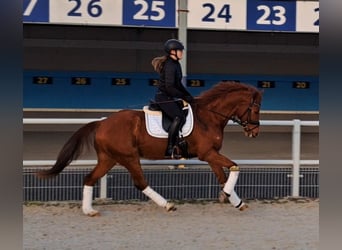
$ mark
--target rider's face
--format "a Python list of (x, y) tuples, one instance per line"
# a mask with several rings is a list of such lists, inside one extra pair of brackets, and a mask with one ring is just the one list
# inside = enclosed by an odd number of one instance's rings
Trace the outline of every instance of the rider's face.
[(177, 56), (179, 60), (182, 59), (183, 55), (183, 50), (176, 50)]
[(171, 50), (171, 54), (170, 52), (171, 56), (175, 59), (179, 59), (178, 60), (182, 59), (183, 55), (183, 50)]

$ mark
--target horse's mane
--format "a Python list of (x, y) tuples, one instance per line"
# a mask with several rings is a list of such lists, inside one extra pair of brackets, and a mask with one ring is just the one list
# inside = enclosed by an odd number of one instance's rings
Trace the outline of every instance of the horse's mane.
[(210, 89), (200, 94), (196, 99), (198, 103), (204, 104), (204, 105), (220, 98), (224, 98), (227, 95), (233, 92), (242, 91), (250, 91), (254, 92), (258, 91), (255, 87), (243, 83), (232, 81), (221, 81), (215, 85)]

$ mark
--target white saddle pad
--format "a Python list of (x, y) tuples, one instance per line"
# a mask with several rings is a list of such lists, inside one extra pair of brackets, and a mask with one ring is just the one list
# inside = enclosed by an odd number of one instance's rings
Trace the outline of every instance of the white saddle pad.
[[(143, 106), (143, 110), (145, 113), (146, 128), (148, 132), (148, 134), (154, 137), (161, 138), (168, 138), (168, 133), (163, 129), (162, 122), (162, 112), (160, 111), (153, 111), (149, 110), (148, 106)], [(184, 125), (180, 134), (184, 137), (188, 136), (192, 132), (193, 126), (193, 113), (190, 105), (188, 105), (188, 114), (186, 118), (186, 121)]]

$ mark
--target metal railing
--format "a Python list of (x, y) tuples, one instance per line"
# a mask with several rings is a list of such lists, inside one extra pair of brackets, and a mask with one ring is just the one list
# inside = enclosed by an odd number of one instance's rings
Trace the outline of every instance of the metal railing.
[[(319, 126), (319, 121), (303, 121), (296, 119), (292, 120), (261, 120), (259, 125), (266, 126), (292, 126), (292, 159), (288, 160), (270, 160), (266, 159), (262, 160), (234, 160), (237, 164), (246, 165), (288, 165), (292, 166), (292, 173), (290, 177), (292, 177), (292, 188), (291, 193), (293, 197), (299, 197), (300, 179), (300, 166), (307, 165), (319, 165), (319, 160), (300, 160), (301, 136), (301, 126)], [(34, 124), (38, 125), (47, 124), (62, 124), (66, 125), (73, 124), (85, 124), (94, 121), (104, 119), (102, 118), (98, 119), (76, 118), (78, 119), (70, 118), (23, 118), (23, 124)], [(196, 159), (182, 160), (147, 160), (141, 159), (141, 165), (180, 165), (184, 164), (189, 165), (208, 165), (207, 163)], [(54, 164), (55, 160), (23, 160), (23, 167), (32, 166), (50, 166)], [(89, 166), (96, 165), (97, 160), (76, 160), (71, 163), (72, 166)], [(100, 198), (107, 198), (107, 179), (105, 175), (100, 182)], [(226, 125), (237, 125), (234, 123), (230, 122)]]

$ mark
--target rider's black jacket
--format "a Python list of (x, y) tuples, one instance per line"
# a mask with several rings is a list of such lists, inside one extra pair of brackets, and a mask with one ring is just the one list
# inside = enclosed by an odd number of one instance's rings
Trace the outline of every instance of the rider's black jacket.
[(164, 63), (163, 69), (162, 70), (160, 74), (159, 85), (159, 91), (165, 95), (169, 97), (178, 98), (180, 98), (188, 102), (192, 102), (193, 98), (191, 95), (185, 88), (182, 84), (182, 73), (181, 66), (179, 62), (180, 61), (174, 60), (168, 56), (167, 60)]

